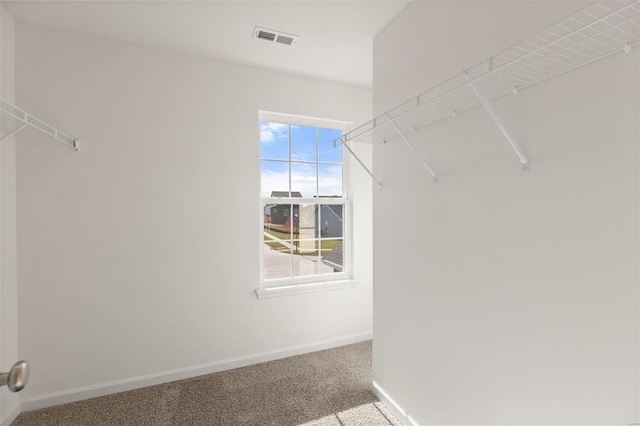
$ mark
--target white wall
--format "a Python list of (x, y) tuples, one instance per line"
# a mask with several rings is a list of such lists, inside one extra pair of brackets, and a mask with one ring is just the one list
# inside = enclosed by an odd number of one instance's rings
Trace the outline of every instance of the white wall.
[[(0, 274), (0, 371), (6, 372), (18, 360), (17, 317), (16, 208), (16, 166), (15, 143), (14, 138), (9, 138), (2, 141), (0, 145), (0, 155), (1, 159), (0, 172), (0, 226), (1, 244), (0, 251), (1, 255)], [(14, 21), (12, 17), (4, 8), (0, 6), (0, 97), (10, 102), (14, 101), (15, 93), (15, 78)], [(9, 424), (18, 413), (18, 395), (10, 392), (4, 387), (0, 389), (0, 425)], [(12, 129), (1, 129), (3, 133)]]
[(356, 279), (362, 284), (351, 289), (258, 300), (254, 292), (258, 284), (259, 135), (258, 109), (362, 123), (371, 116), (371, 91), (364, 89), (211, 60), (18, 22), (16, 32), (18, 102), (36, 115), (81, 139), (79, 153), (52, 141), (21, 137), (18, 149), (18, 212), (20, 352), (32, 363), (32, 378), (23, 400), (27, 409), (283, 355), (289, 347), (300, 351), (369, 338), (371, 330), (371, 183), (355, 170)]
[[(427, 172), (399, 141), (374, 148), (374, 169), (384, 182), (382, 191), (374, 192), (374, 379), (418, 424), (627, 424), (639, 421), (639, 261), (639, 66), (638, 48), (522, 91), (495, 104), (531, 161), (531, 171), (520, 173), (518, 160), (485, 111), (477, 109), (415, 134), (414, 140), (439, 173), (440, 183), (433, 184)], [(374, 39), (374, 111), (380, 113), (547, 26), (581, 6), (571, 2), (413, 2)]]

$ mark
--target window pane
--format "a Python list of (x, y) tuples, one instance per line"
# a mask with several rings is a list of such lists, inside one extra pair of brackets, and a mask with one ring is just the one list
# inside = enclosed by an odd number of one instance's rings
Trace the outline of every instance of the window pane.
[(264, 213), (264, 227), (265, 241), (268, 240), (285, 244), (286, 248), (291, 249), (287, 244), (292, 237), (292, 232), (296, 231), (296, 220), (292, 218), (291, 212), (297, 210), (298, 206), (287, 204), (265, 204), (263, 209)]
[[(261, 186), (263, 217), (262, 237), (263, 253), (263, 279), (279, 282), (299, 278), (322, 279), (343, 271), (342, 245), (345, 237), (344, 213), (345, 203), (334, 198), (344, 196), (343, 177), (344, 152), (342, 147), (333, 148), (333, 140), (341, 136), (342, 130), (261, 121)], [(302, 198), (314, 200), (302, 204)], [(341, 204), (330, 204), (333, 200)]]
[(317, 232), (317, 217), (318, 205), (312, 204), (303, 204), (299, 206), (299, 214), (298, 239), (313, 239), (318, 237)]
[(263, 278), (266, 280), (275, 279), (290, 278), (292, 271), (292, 256), (289, 250), (281, 250), (271, 247), (270, 244), (265, 242), (263, 252)]
[(318, 240), (293, 241), (295, 248), (293, 256), (293, 276), (297, 277), (315, 275), (319, 274)]
[(336, 273), (344, 271), (343, 240), (337, 239), (333, 239), (331, 240), (321, 240), (320, 244), (321, 250), (321, 271), (323, 274), (328, 273)]
[(261, 138), (261, 158), (280, 159), (285, 160), (289, 160), (289, 145), (288, 140), (289, 136), (288, 125), (284, 124), (269, 122), (260, 122)]
[(316, 127), (297, 126), (291, 125), (291, 161), (306, 161), (315, 162), (317, 157), (316, 154)]
[(326, 165), (320, 164), (318, 167), (318, 195), (322, 197), (341, 196), (343, 195), (342, 179), (342, 165)]
[(291, 162), (291, 177), (292, 197), (299, 197), (312, 198), (317, 195), (317, 191), (316, 164), (298, 163)]
[(344, 234), (343, 217), (343, 205), (320, 205), (320, 238), (342, 238)]
[(264, 217), (263, 228), (263, 238), (264, 246), (263, 250), (264, 266), (264, 279), (290, 278), (292, 271), (292, 249), (293, 245), (291, 241), (291, 213), (293, 206), (289, 204), (263, 204)]
[(267, 161), (262, 160), (261, 163), (261, 197), (289, 197), (289, 163), (285, 162)]
[(319, 161), (323, 162), (342, 163), (342, 157), (343, 149), (341, 145), (335, 148), (333, 146), (334, 139), (339, 137), (342, 135), (342, 131), (333, 129), (327, 129), (321, 128), (319, 131)]

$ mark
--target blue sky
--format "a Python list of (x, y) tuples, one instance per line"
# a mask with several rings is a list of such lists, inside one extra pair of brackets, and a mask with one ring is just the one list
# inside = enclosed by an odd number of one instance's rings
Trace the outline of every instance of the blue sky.
[[(262, 187), (261, 192), (263, 197), (268, 197), (272, 191), (289, 191), (289, 172), (291, 176), (291, 191), (300, 191), (304, 197), (312, 197), (316, 195), (342, 195), (342, 148), (333, 148), (333, 140), (342, 134), (341, 130), (321, 128), (317, 130), (317, 137), (318, 143), (316, 147), (316, 128), (311, 127), (291, 125), (291, 144), (289, 144), (289, 125), (270, 122), (261, 122), (261, 169)], [(291, 145), (291, 171), (287, 162), (265, 160), (287, 160), (289, 156), (289, 145)]]

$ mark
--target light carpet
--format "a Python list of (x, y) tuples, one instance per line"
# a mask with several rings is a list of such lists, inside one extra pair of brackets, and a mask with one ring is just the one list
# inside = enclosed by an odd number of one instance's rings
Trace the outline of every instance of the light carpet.
[(371, 341), (350, 345), (198, 377), (29, 412), (20, 415), (11, 426), (83, 426), (104, 425), (159, 426), (182, 425), (263, 425), (384, 426), (401, 424), (368, 389), (371, 383)]

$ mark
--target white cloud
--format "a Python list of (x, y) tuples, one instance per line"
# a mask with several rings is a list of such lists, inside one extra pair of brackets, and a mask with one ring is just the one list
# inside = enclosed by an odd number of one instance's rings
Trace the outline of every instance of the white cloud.
[(288, 125), (279, 123), (266, 122), (262, 122), (260, 127), (261, 133), (261, 142), (270, 142), (274, 140), (278, 137), (288, 134)]
[(275, 138), (272, 132), (271, 132), (267, 130), (261, 130), (261, 142), (270, 142), (274, 140)]
[(291, 159), (294, 161), (314, 161), (314, 157), (310, 154), (301, 152), (292, 152), (291, 155)]
[[(262, 197), (269, 197), (272, 191), (287, 191), (289, 179), (288, 172), (282, 171), (262, 170), (261, 177)], [(303, 197), (311, 198), (316, 195), (316, 180), (315, 173), (306, 173), (302, 171), (294, 171), (291, 175), (292, 190), (301, 192)], [(321, 196), (338, 195), (342, 195), (342, 178), (341, 174), (332, 174), (321, 175), (319, 190)]]

